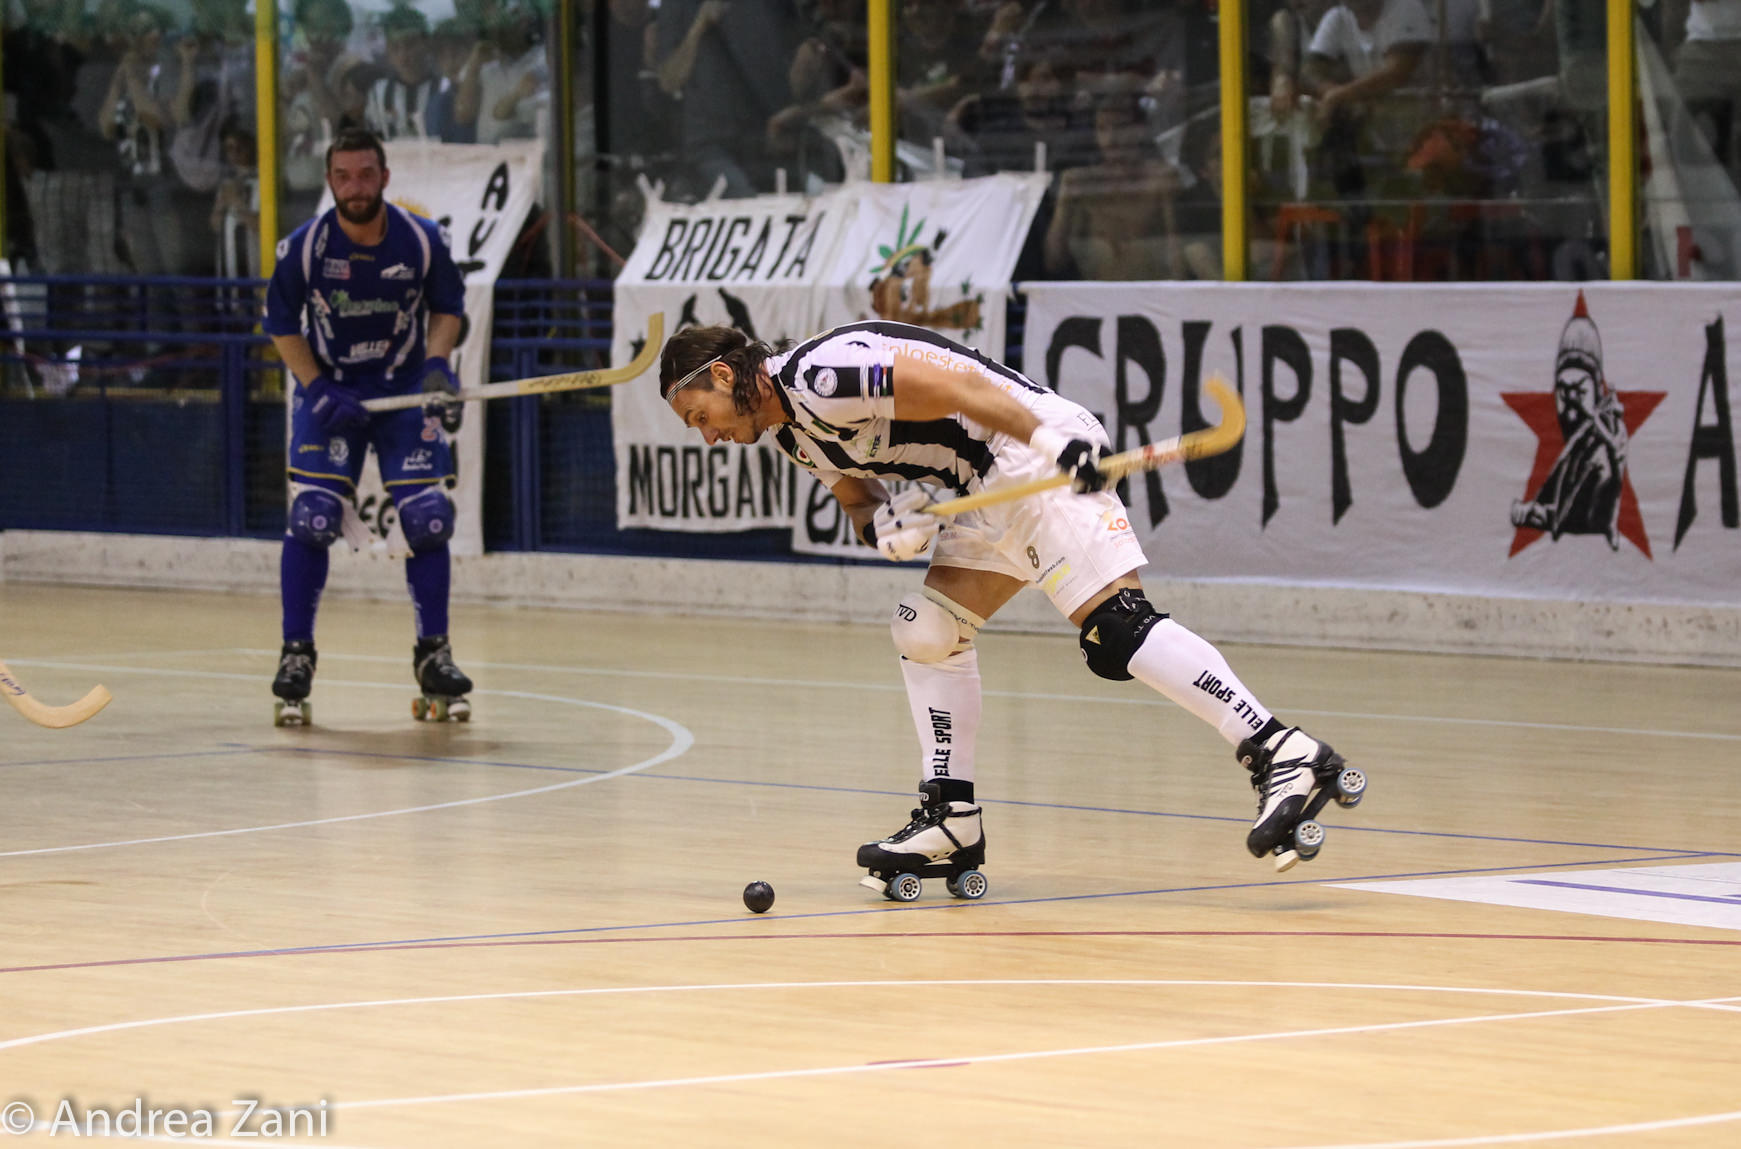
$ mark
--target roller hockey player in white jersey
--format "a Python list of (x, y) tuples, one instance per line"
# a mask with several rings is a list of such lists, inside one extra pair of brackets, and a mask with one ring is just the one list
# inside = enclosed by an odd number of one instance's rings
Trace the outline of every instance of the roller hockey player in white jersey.
[[(751, 443), (770, 433), (782, 451), (830, 488), (864, 540), (893, 562), (931, 556), (924, 585), (895, 608), (892, 631), (922, 752), (921, 799), (904, 829), (859, 849), (858, 862), (872, 874), (864, 883), (902, 902), (918, 896), (922, 877), (944, 876), (956, 897), (982, 897), (985, 835), (974, 795), (974, 752), (982, 701), (974, 638), (987, 619), (1025, 585), (1034, 583), (1077, 628), (1089, 670), (1112, 681), (1137, 679), (1218, 729), (1250, 774), (1258, 809), (1246, 845), (1259, 858), (1273, 854), (1278, 871), (1316, 854), (1323, 830), (1313, 819), (1328, 800), (1354, 806), (1366, 783), (1329, 745), (1277, 719), (1251, 694), (1212, 645), (1149, 605), (1134, 571), (1147, 563), (1121, 503), (1097, 465), (1109, 453), (1107, 432), (1091, 413), (975, 351), (919, 326), (870, 321), (838, 327), (780, 352), (725, 326), (690, 327), (668, 339), (661, 356), (660, 393), (678, 417), (708, 440)], [(954, 496), (1047, 476), (1067, 472), (1072, 484), (945, 519), (925, 512), (933, 487)], [(913, 480), (919, 485), (890, 499), (884, 480)]]

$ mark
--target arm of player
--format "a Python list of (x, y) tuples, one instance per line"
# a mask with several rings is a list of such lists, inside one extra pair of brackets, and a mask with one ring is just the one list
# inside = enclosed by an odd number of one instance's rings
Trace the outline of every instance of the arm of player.
[(272, 335), (271, 340), (281, 359), (299, 382), (306, 386), (316, 380), (323, 373), (306, 338), (300, 334), (290, 335)]
[(922, 421), (945, 418), (958, 413), (994, 432), (1001, 432), (1027, 444), (1054, 460), (1059, 469), (1071, 475), (1073, 486), (1079, 491), (1101, 490), (1107, 481), (1096, 466), (1097, 461), (1106, 450), (1079, 437), (1068, 437), (1041, 424), (1034, 414), (977, 372), (952, 370), (917, 356), (897, 354), (891, 379), (896, 419)]
[(880, 481), (874, 479), (842, 475), (837, 477), (830, 489), (853, 524), (855, 533), (869, 545), (875, 546), (874, 535), (867, 535), (867, 530), (877, 511), (888, 499), (887, 490)]

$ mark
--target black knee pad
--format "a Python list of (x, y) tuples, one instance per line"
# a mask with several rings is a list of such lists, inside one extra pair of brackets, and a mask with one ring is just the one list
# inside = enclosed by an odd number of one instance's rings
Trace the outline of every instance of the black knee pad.
[(1084, 621), (1079, 639), (1081, 650), (1089, 669), (1098, 676), (1115, 681), (1126, 681), (1133, 677), (1128, 670), (1128, 664), (1152, 627), (1169, 616), (1155, 611), (1140, 589), (1124, 588), (1098, 606)]

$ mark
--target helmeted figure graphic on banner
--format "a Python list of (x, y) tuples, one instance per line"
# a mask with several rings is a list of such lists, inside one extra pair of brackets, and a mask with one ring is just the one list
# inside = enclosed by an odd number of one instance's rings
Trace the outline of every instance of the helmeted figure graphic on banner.
[(1601, 534), (1616, 551), (1619, 545), (1618, 521), (1629, 439), (1621, 400), (1603, 374), (1600, 335), (1580, 292), (1574, 314), (1564, 328), (1557, 353), (1555, 371), (1555, 411), (1564, 443), (1550, 471), (1530, 499), (1514, 501), (1510, 517), (1513, 526), (1547, 531), (1556, 540), (1565, 534)]

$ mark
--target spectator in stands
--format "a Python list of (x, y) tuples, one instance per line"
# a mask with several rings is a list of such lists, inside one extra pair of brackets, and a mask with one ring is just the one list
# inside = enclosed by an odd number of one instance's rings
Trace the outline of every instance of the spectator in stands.
[(470, 99), (459, 99), (460, 114), (471, 113), (476, 142), (490, 144), (506, 139), (538, 137), (549, 112), (550, 76), (538, 15), (525, 0), (513, 0), (484, 13), (484, 34), (467, 66), (468, 80), (475, 75), (475, 107)]
[(721, 179), (725, 196), (747, 196), (772, 189), (773, 177), (765, 141), (769, 119), (790, 103), (788, 68), (776, 63), (792, 61), (799, 38), (799, 19), (791, 0), (665, 0), (658, 13), (656, 58), (662, 91), (681, 102), (677, 152), (685, 166), (688, 186), (677, 190), (699, 197), (708, 194)]
[(1741, 103), (1741, 0), (1692, 0), (1685, 24), (1686, 36), (1675, 57), (1675, 83), (1689, 114), (1709, 144), (1718, 162), (1734, 171), (1735, 152), (1733, 145), (1737, 105)]
[[(448, 120), (443, 138), (446, 143), (475, 143), (476, 68), (472, 62), (473, 52), (480, 39), (474, 26), (459, 17), (450, 17), (438, 23), (433, 29), (430, 42), (434, 70), (444, 79), (451, 94)], [(470, 87), (470, 111), (466, 110), (468, 83)]]
[[(125, 269), (118, 251), (117, 183), (121, 170), (116, 144), (99, 128), (110, 82), (117, 69), (120, 49), (74, 0), (26, 0), (6, 27), (4, 39), (5, 89), (10, 109), (7, 138), (7, 251), (18, 271), (21, 258), (29, 270), (51, 274), (121, 274)], [(82, 289), (49, 288), (50, 308), (72, 306)]]
[(354, 68), (358, 59), (346, 50), (354, 25), (351, 9), (343, 0), (296, 0), (293, 8), (294, 26), (291, 52), (280, 80), (281, 120), (281, 161), (287, 193), (282, 212), (287, 219), (312, 214), (325, 185), (325, 148), (337, 131), (362, 124), (363, 100), (351, 101), (351, 86), (341, 82)]
[[(217, 258), (215, 272), (221, 278), (257, 277), (259, 273), (259, 196), (255, 134), (241, 121), (233, 117), (225, 123), (221, 133), (224, 167), (208, 217), (210, 227), (217, 239)], [(237, 300), (237, 308), (251, 308), (251, 301)]]
[(944, 135), (945, 117), (962, 98), (983, 90), (991, 73), (980, 65), (979, 47), (984, 39), (984, 29), (974, 27), (959, 0), (903, 0), (897, 23), (896, 92), (899, 137), (927, 146), (934, 138)]
[(951, 119), (969, 144), (965, 174), (971, 176), (1006, 170), (1033, 171), (1042, 144), (1046, 170), (1058, 172), (1096, 161), (1098, 154), (1093, 135), (1092, 115), (1079, 110), (1073, 95), (1045, 55), (1023, 56), (1016, 62), (1014, 86), (967, 96), (951, 113)]
[(769, 155), (782, 165), (792, 160), (801, 176), (813, 175), (825, 182), (839, 182), (846, 174), (834, 136), (850, 124), (861, 127), (868, 99), (868, 45), (864, 23), (849, 0), (823, 0), (815, 13), (810, 35), (798, 46), (787, 74), (792, 103), (771, 117), (766, 128)]
[(1368, 156), (1377, 154), (1399, 172), (1404, 147), (1418, 125), (1404, 127), (1402, 138), (1386, 140), (1382, 131), (1375, 140), (1370, 133), (1373, 106), (1414, 78), (1421, 61), (1436, 35), (1433, 23), (1420, 0), (1347, 0), (1327, 10), (1310, 41), (1304, 72), (1305, 87), (1317, 97), (1317, 111), (1323, 126), (1319, 160), (1329, 183), (1344, 197), (1359, 198), (1368, 193)]
[(399, 5), (382, 17), (385, 72), (370, 88), (365, 102), (364, 119), (367, 126), (385, 140), (406, 137), (447, 140), (451, 134), (455, 87), (440, 71), (431, 43), (429, 26), (426, 17), (414, 8)]
[(1061, 174), (1056, 207), (1045, 241), (1044, 263), (1052, 277), (1100, 280), (1138, 280), (1176, 278), (1184, 273), (1174, 212), (1180, 185), (1179, 172), (1158, 153), (1141, 106), (1142, 89), (1131, 83), (1100, 96), (1095, 110), (1094, 131), (1101, 162)]
[(132, 270), (142, 276), (178, 273), (186, 246), (174, 200), (175, 178), (165, 170), (167, 141), (173, 124), (165, 36), (171, 25), (167, 13), (152, 5), (139, 5), (126, 17), (123, 54), (110, 83), (101, 114), (102, 133), (115, 144), (122, 168), (121, 211), (121, 240)]

